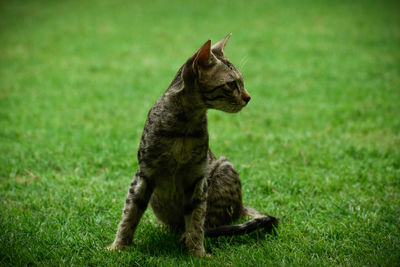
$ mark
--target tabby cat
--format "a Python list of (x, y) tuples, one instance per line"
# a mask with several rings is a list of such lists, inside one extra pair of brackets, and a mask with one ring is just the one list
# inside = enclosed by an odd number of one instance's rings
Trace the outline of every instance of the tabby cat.
[[(278, 223), (278, 218), (264, 214), (242, 204), (241, 185), (238, 174), (230, 161), (223, 157), (216, 158), (210, 150), (206, 114), (208, 109), (216, 109), (231, 113), (239, 112), (250, 101), (250, 96), (244, 86), (242, 74), (225, 57), (224, 48), (231, 33), (211, 47), (211, 40), (207, 41), (179, 70), (171, 84), (162, 96), (151, 109), (144, 127), (137, 156), (139, 167), (130, 186), (115, 240), (109, 249), (121, 249), (132, 242), (133, 236), (140, 219), (149, 202), (157, 218), (172, 229), (183, 231), (182, 239), (191, 255), (200, 257), (205, 255), (204, 236), (234, 235), (247, 233), (261, 227), (270, 232)], [(237, 225), (229, 225), (232, 221), (243, 217), (249, 217), (253, 220)]]

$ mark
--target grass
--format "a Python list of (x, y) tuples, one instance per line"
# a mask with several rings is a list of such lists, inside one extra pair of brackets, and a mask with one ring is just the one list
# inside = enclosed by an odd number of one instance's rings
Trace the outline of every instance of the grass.
[[(33, 265), (166, 266), (186, 265), (224, 266), (301, 265), (394, 266), (400, 263), (400, 14), (400, 5), (394, 1), (185, 1), (171, 3), (167, 1), (119, 1), (2, 1), (0, 8), (0, 265), (11, 266)], [(121, 253), (109, 252), (104, 249), (113, 239), (128, 186), (137, 166), (136, 152), (147, 111), (166, 88), (183, 62), (208, 39), (216, 41), (230, 32), (234, 32), (225, 52), (242, 71), (252, 100), (241, 113), (233, 115), (215, 111), (209, 111), (210, 144), (215, 154), (227, 156), (234, 162), (241, 176), (245, 203), (262, 211), (282, 218), (277, 236), (265, 236), (262, 232), (233, 238), (206, 239), (206, 248), (213, 256), (209, 259), (190, 258), (174, 234), (165, 233), (150, 209), (145, 213), (135, 237), (135, 244)]]

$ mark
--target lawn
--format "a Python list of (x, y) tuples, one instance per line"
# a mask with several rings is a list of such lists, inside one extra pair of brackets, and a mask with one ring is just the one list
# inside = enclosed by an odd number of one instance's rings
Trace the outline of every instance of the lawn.
[[(294, 265), (399, 266), (400, 257), (400, 5), (395, 1), (191, 1), (1, 1), (0, 9), (0, 266), (42, 265), (47, 266), (157, 266), (236, 266)], [(250, 235), (206, 240), (206, 249), (213, 257), (199, 260), (188, 256), (177, 235), (165, 231), (148, 208), (136, 232), (134, 244), (120, 253), (104, 250), (113, 240), (129, 184), (137, 166), (136, 153), (148, 110), (167, 87), (182, 64), (207, 40), (217, 41), (230, 32), (234, 33), (225, 49), (228, 57), (241, 70), (252, 99), (247, 107), (237, 114), (209, 111), (210, 145), (216, 155), (224, 155), (233, 161), (241, 176), (245, 203), (265, 213), (272, 214), (282, 219), (276, 236), (270, 236), (260, 231)]]

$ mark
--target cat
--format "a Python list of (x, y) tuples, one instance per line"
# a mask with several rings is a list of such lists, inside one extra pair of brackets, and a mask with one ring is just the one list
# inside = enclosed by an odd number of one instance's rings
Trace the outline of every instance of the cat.
[[(244, 85), (242, 74), (226, 58), (224, 48), (231, 34), (229, 34), (211, 47), (211, 40), (207, 41), (197, 52), (193, 54), (179, 70), (169, 87), (149, 111), (137, 154), (139, 166), (129, 189), (115, 239), (109, 249), (121, 249), (132, 242), (133, 236), (140, 219), (149, 202), (157, 218), (172, 229), (184, 231), (181, 239), (191, 255), (199, 257), (205, 256), (204, 241), (205, 236), (237, 235), (251, 232), (258, 228), (263, 228), (270, 232), (277, 226), (279, 220), (273, 216), (264, 215), (242, 203), (241, 184), (239, 176), (232, 163), (223, 157), (216, 158), (209, 148), (209, 141), (206, 113), (208, 109), (215, 109), (231, 113), (239, 112), (250, 100), (250, 96)], [(236, 225), (229, 225), (232, 221), (249, 216), (252, 220)]]

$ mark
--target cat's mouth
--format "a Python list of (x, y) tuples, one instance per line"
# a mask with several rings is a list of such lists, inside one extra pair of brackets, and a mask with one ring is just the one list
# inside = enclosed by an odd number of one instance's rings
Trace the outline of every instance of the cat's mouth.
[(226, 110), (224, 110), (225, 112), (232, 113), (237, 113), (241, 111), (247, 104), (248, 103), (243, 103), (245, 104), (239, 104), (230, 106), (230, 108)]

